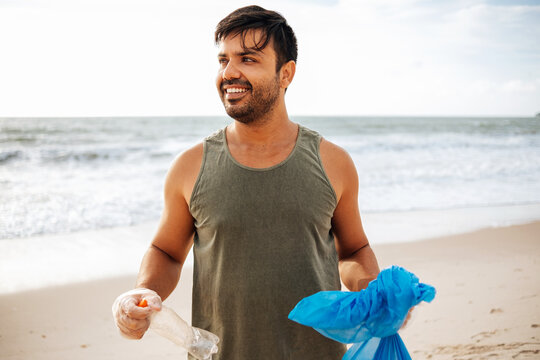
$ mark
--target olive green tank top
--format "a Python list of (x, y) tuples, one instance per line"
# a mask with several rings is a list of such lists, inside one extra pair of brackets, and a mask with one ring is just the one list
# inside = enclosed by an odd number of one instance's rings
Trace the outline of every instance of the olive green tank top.
[(323, 168), (319, 154), (320, 134), (300, 126), (294, 149), (284, 161), (272, 167), (261, 169), (251, 168), (238, 163), (229, 152), (224, 128), (205, 139), (201, 169), (195, 184), (190, 203), (190, 211), (195, 220), (192, 325), (211, 331), (220, 337), (219, 353), (213, 356), (213, 360), (340, 360), (346, 350), (345, 346), (324, 337), (312, 329), (288, 320), (288, 314), (301, 299), (322, 290), (337, 290), (341, 289), (338, 268), (338, 260), (330, 223), (337, 202), (335, 193)]

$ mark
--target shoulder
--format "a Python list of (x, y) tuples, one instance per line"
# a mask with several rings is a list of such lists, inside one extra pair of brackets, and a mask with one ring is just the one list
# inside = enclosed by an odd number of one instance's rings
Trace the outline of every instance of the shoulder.
[(189, 148), (178, 155), (174, 160), (170, 168), (170, 172), (175, 173), (183, 173), (190, 172), (195, 166), (198, 170), (197, 164), (200, 166), (203, 157), (204, 149), (203, 143), (201, 142)]
[(186, 200), (189, 199), (202, 164), (204, 149), (203, 143), (201, 142), (189, 148), (181, 153), (175, 158), (170, 167), (167, 176), (166, 183), (166, 187), (176, 192), (180, 192)]
[(354, 163), (347, 151), (335, 144), (323, 138), (322, 137), (320, 145), (320, 151), (321, 161), (339, 200), (344, 191), (358, 186), (358, 177)]
[(350, 156), (346, 150), (335, 144), (329, 141), (324, 138), (321, 138), (320, 148), (321, 156), (330, 157), (336, 160), (342, 161), (346, 161), (350, 160)]

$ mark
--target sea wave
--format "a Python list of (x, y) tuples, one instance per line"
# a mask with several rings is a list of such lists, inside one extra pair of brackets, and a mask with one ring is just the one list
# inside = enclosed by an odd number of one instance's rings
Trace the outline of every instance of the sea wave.
[(54, 162), (58, 163), (67, 162), (90, 162), (102, 160), (114, 162), (124, 160), (129, 153), (127, 150), (118, 148), (104, 148), (106, 149), (80, 150), (58, 149), (46, 149), (39, 151), (39, 158), (43, 163)]
[[(177, 155), (227, 123), (227, 118), (208, 118), (4, 119), (0, 120), (0, 239), (128, 225), (158, 219), (163, 205), (163, 183), (168, 168)], [(292, 119), (314, 130), (349, 152), (358, 170), (360, 187), (359, 204), (362, 212), (387, 212), (420, 209), (438, 209), (540, 202), (540, 122), (528, 119), (406, 118), (299, 117)]]
[(23, 152), (19, 150), (15, 150), (13, 151), (0, 151), (0, 165), (5, 164), (9, 162), (14, 161), (18, 159), (22, 159), (23, 157)]

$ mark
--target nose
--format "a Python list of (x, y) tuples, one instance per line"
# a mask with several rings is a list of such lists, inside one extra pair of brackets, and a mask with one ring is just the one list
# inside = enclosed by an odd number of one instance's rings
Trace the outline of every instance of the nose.
[(224, 69), (223, 68), (222, 75), (222, 79), (225, 80), (235, 79), (240, 78), (240, 74), (239, 70), (235, 67), (231, 60), (229, 61)]

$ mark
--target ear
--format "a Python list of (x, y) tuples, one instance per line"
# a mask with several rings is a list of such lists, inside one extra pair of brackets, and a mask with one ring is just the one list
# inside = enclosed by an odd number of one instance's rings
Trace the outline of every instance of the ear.
[(296, 63), (292, 60), (290, 60), (281, 67), (280, 72), (280, 82), (281, 88), (282, 88), (286, 89), (291, 83), (294, 77), (296, 68)]

